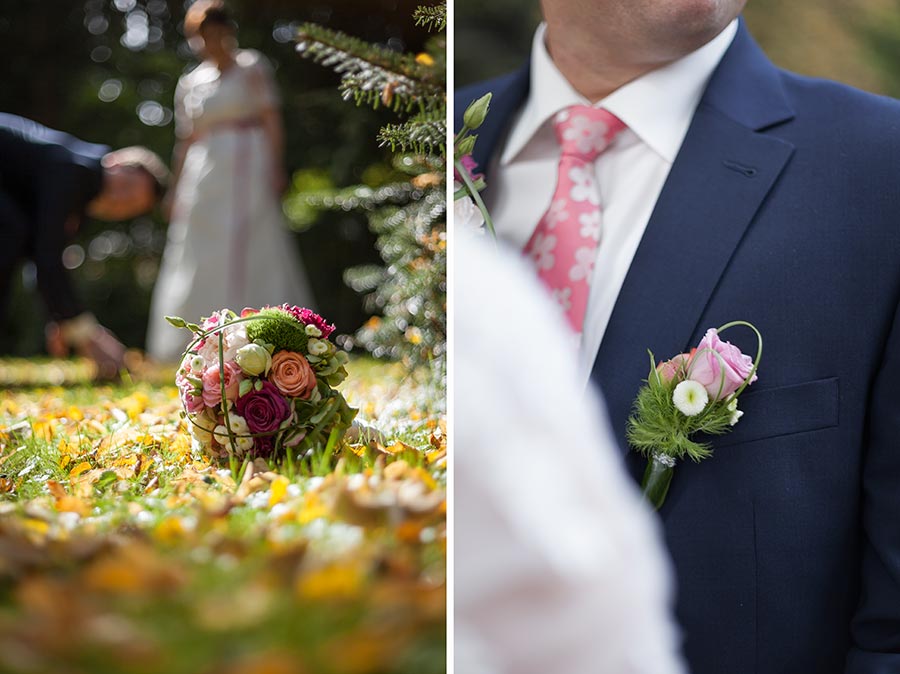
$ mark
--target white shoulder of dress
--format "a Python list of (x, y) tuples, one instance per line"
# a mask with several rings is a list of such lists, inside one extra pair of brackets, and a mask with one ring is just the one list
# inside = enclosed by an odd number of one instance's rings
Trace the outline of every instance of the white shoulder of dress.
[(206, 61), (203, 61), (188, 67), (178, 80), (177, 85), (180, 88), (187, 89), (198, 83), (213, 79), (219, 75)]

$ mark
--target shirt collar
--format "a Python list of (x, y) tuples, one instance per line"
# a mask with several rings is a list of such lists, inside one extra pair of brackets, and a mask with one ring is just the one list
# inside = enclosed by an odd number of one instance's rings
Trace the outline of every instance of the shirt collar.
[[(685, 136), (694, 113), (709, 79), (737, 33), (738, 23), (736, 19), (716, 37), (705, 45), (676, 61), (648, 73), (622, 86), (595, 105), (615, 114), (644, 143), (669, 163), (673, 162)], [(543, 126), (560, 110), (575, 104), (590, 105), (588, 101), (575, 90), (554, 64), (545, 45), (545, 24), (541, 24), (535, 33), (531, 55), (531, 79), (529, 96), (518, 122), (514, 127), (501, 157), (501, 163), (505, 165), (513, 161)], [(660, 114), (660, 107), (664, 101), (665, 114)]]

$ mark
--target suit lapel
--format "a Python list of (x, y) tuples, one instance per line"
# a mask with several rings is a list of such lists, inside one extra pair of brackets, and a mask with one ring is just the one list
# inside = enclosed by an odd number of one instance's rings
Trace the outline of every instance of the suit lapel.
[[(621, 290), (593, 368), (592, 377), (605, 394), (612, 424), (621, 445), (625, 447), (625, 423), (635, 394), (648, 373), (648, 347), (660, 361), (688, 349), (699, 330), (714, 326), (698, 325), (720, 279), (748, 227), (791, 156), (794, 147), (776, 137), (757, 132), (789, 119), (792, 115), (784, 99), (777, 73), (742, 28), (711, 80), (659, 198)], [(734, 307), (735, 314), (724, 319), (741, 319), (740, 307)], [(742, 102), (755, 99), (750, 108)]]

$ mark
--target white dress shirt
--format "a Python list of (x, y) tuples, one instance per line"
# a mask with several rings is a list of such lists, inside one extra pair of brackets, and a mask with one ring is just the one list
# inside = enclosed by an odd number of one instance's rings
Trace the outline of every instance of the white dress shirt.
[(453, 494), (454, 672), (468, 674), (683, 674), (678, 634), (671, 612), (671, 575), (658, 523), (623, 470), (617, 445), (596, 394), (580, 390), (575, 353), (555, 347), (569, 338), (562, 321), (547, 319), (555, 311), (550, 299), (541, 293), (537, 278), (521, 258), (490, 245), (486, 239), (458, 231), (454, 244), (454, 304), (462, 309), (455, 314), (452, 386), (454, 448)]
[[(737, 19), (710, 42), (685, 57), (627, 83), (596, 104), (617, 116), (628, 126), (595, 162), (603, 214), (602, 234), (597, 253), (583, 329), (579, 359), (583, 381), (587, 381), (619, 293), (659, 195), (689, 127), (696, 108), (709, 79), (737, 32)], [(560, 151), (551, 122), (558, 111), (575, 104), (590, 105), (565, 78), (553, 62), (545, 44), (545, 24), (540, 25), (535, 34), (532, 48), (530, 93), (509, 132), (501, 153), (491, 166), (486, 197), (498, 236), (519, 250), (523, 249), (550, 203), (555, 190)]]

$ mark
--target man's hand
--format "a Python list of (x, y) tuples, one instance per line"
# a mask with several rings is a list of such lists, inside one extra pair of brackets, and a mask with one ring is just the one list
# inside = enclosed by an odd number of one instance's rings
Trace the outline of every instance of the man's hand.
[(68, 354), (69, 346), (78, 354), (93, 361), (97, 365), (96, 379), (101, 380), (112, 380), (117, 378), (124, 367), (125, 347), (105, 328), (97, 323), (93, 315), (86, 313), (66, 321), (48, 324), (46, 331), (48, 351), (54, 356), (63, 357)]
[(48, 322), (45, 327), (45, 338), (46, 348), (49, 355), (55, 358), (66, 358), (69, 354), (69, 349), (68, 345), (63, 337), (59, 324), (55, 322)]
[(114, 335), (104, 327), (98, 325), (93, 335), (75, 350), (80, 355), (94, 361), (97, 367), (96, 379), (101, 380), (113, 380), (118, 378), (125, 365), (124, 359), (126, 350), (124, 345), (116, 339)]

